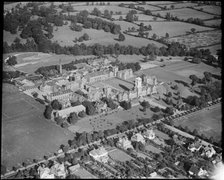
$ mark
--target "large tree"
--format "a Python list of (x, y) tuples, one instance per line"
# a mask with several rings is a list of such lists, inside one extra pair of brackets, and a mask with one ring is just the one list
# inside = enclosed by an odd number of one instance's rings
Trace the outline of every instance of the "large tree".
[(49, 105), (48, 107), (47, 105), (44, 113), (45, 118), (50, 119), (51, 119), (52, 112), (53, 110), (51, 106)]
[(55, 101), (54, 99), (51, 103), (52, 108), (55, 110), (59, 110), (63, 107), (62, 106), (59, 101), (55, 99)]
[(71, 113), (68, 119), (68, 120), (70, 124), (75, 124), (78, 120), (78, 115), (74, 112), (72, 113)]

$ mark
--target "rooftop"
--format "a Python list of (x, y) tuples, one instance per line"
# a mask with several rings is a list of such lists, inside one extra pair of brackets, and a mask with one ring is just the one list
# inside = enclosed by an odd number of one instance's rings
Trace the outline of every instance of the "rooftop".
[(53, 93), (51, 93), (52, 96), (55, 97), (53, 96), (58, 96), (64, 94), (66, 94), (74, 92), (69, 89), (66, 90)]

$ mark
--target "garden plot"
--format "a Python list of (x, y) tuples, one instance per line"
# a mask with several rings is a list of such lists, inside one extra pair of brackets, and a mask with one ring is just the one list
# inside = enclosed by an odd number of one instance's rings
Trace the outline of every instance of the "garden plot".
[[(159, 22), (143, 22), (145, 26), (151, 25), (152, 29), (152, 30), (147, 32), (149, 32), (149, 37), (151, 37), (154, 33), (159, 36), (161, 37), (165, 37), (165, 34), (168, 33), (170, 37), (182, 35), (185, 35), (187, 31), (191, 31), (191, 28), (195, 28), (197, 32), (198, 31), (212, 30), (215, 28), (211, 28), (195, 25), (191, 24), (182, 22), (177, 22), (173, 21), (169, 22), (170, 21), (161, 22), (157, 21)], [(140, 21), (136, 23), (138, 24), (142, 23)], [(133, 34), (139, 34), (137, 33), (139, 32), (135, 33)]]
[(158, 153), (163, 152), (161, 150), (151, 145), (147, 145), (146, 144), (145, 149), (152, 152), (153, 153)]
[(184, 44), (188, 47), (196, 47), (207, 46), (212, 45), (217, 43), (221, 43), (222, 32), (218, 30), (219, 31), (214, 31), (198, 33), (188, 35), (180, 37), (172, 38), (168, 39), (171, 41), (178, 42), (182, 44)]
[(74, 174), (78, 176), (83, 179), (97, 179), (97, 177), (96, 177), (89, 172), (85, 169), (81, 167), (77, 169), (71, 174)]
[(109, 152), (108, 155), (110, 158), (116, 161), (122, 161), (120, 162), (130, 161), (132, 158), (133, 160), (133, 158), (121, 150), (117, 149), (114, 150)]
[(163, 17), (165, 17), (167, 13), (169, 13), (174, 16), (177, 16), (178, 18), (187, 20), (189, 18), (194, 18), (196, 17), (203, 20), (208, 19), (210, 19), (214, 17), (214, 15), (209, 15), (211, 14), (206, 13), (191, 9), (187, 8), (182, 8), (184, 9), (179, 9), (169, 10), (159, 11), (160, 15)]
[(212, 13), (212, 14), (221, 15), (221, 6), (207, 5), (202, 6), (194, 7), (197, 9), (201, 9), (205, 12)]

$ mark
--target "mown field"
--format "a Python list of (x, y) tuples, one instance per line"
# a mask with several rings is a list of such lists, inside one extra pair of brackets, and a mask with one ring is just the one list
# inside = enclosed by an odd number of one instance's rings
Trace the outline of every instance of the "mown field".
[(74, 138), (71, 132), (67, 130), (60, 128), (44, 118), (43, 114), (45, 107), (38, 102), (14, 88), (14, 86), (7, 84), (3, 84), (2, 115), (2, 133), (1, 162), (6, 162), (6, 166), (10, 168), (18, 163), (22, 163), (27, 159), (31, 160), (35, 158), (37, 159), (41, 158), (45, 155), (52, 154), (57, 151), (57, 150), (61, 144), (66, 144), (69, 139)]
[(193, 131), (195, 129), (197, 130), (199, 134), (204, 134), (207, 138), (213, 137), (217, 142), (221, 140), (222, 138), (221, 134), (222, 132), (222, 115), (221, 104), (220, 104), (213, 107), (207, 108), (203, 111), (198, 112), (198, 113), (181, 120), (177, 121), (175, 121), (175, 125), (185, 127), (187, 126), (189, 129)]
[(146, 2), (146, 4), (160, 5), (163, 4), (172, 4), (176, 2), (170, 1), (149, 1), (151, 2)]
[[(165, 37), (165, 34), (168, 33), (170, 37), (181, 35), (185, 35), (187, 31), (190, 32), (192, 27), (196, 29), (196, 31), (213, 30), (215, 28), (210, 28), (197, 25), (193, 25), (188, 23), (178, 22), (173, 21), (169, 22), (170, 21), (162, 22), (157, 21), (159, 22), (143, 22), (145, 26), (151, 25), (153, 30), (149, 31), (149, 37), (151, 37), (154, 33), (159, 36)], [(136, 23), (138, 24), (142, 23), (140, 21)], [(138, 34), (138, 32), (136, 33), (131, 33), (134, 34)]]
[(206, 5), (202, 5), (204, 6), (194, 7), (197, 9), (201, 9), (202, 8), (204, 12), (208, 12), (216, 15), (221, 15), (221, 7), (219, 6)]
[(167, 13), (169, 13), (174, 16), (176, 16), (181, 19), (185, 19), (185, 20), (189, 18), (194, 18), (196, 17), (203, 20), (208, 19), (210, 19), (214, 17), (214, 15), (211, 15), (206, 13), (191, 9), (187, 8), (182, 8), (184, 9), (179, 9), (169, 10), (159, 11), (159, 13), (163, 16), (161, 17), (165, 17)]

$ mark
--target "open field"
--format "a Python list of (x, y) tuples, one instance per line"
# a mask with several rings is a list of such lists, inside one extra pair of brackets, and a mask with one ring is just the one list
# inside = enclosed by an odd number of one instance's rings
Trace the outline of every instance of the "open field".
[(197, 9), (201, 9), (202, 8), (204, 12), (207, 12), (219, 15), (221, 15), (221, 6), (217, 6), (207, 5), (202, 5), (204, 6), (194, 7)]
[(160, 5), (161, 4), (172, 4), (176, 2), (170, 1), (149, 1), (151, 2), (146, 2), (146, 4)]
[[(155, 22), (143, 22), (145, 26), (151, 25), (153, 30), (149, 31), (149, 37), (150, 37), (155, 33), (156, 35), (165, 37), (165, 34), (168, 33), (170, 37), (181, 35), (185, 35), (187, 31), (191, 31), (191, 28), (195, 28), (197, 32), (198, 31), (213, 30), (213, 28), (203, 27), (204, 26), (195, 25), (187, 23), (181, 22), (177, 22), (173, 21), (169, 22), (170, 21), (162, 22), (157, 22), (153, 21)], [(142, 23), (139, 21), (140, 22), (135, 22), (138, 24)], [(138, 32), (136, 33), (132, 33), (134, 34), (138, 34)]]
[(118, 149), (114, 149), (114, 150), (109, 152), (108, 155), (109, 157), (116, 161), (120, 161), (123, 162), (128, 161), (132, 159), (133, 159), (133, 158), (124, 152)]
[(5, 161), (7, 166), (9, 168), (18, 163), (24, 162), (27, 158), (32, 159), (37, 158), (35, 159), (43, 158), (43, 156), (54, 152), (58, 149), (61, 144), (66, 144), (68, 140), (74, 138), (71, 132), (65, 129), (58, 127), (43, 117), (43, 114), (45, 107), (28, 96), (18, 91), (14, 86), (7, 84), (3, 84), (2, 115), (2, 146), (1, 151), (2, 161)]
[(185, 19), (185, 20), (192, 17), (193, 18), (197, 17), (198, 18), (203, 20), (205, 19), (209, 19), (214, 17), (214, 15), (211, 15), (206, 13), (191, 9), (187, 8), (182, 8), (184, 9), (168, 10), (160, 11), (158, 12), (162, 15), (161, 16), (165, 17), (167, 13), (169, 13), (174, 16), (176, 16), (181, 19)]
[[(74, 10), (80, 11), (85, 10), (86, 10), (90, 12), (92, 12), (94, 9), (95, 8), (99, 9), (103, 14), (105, 9), (106, 10), (113, 11), (114, 13), (119, 12), (123, 12), (121, 13), (126, 14), (131, 10), (128, 8), (122, 7), (116, 6), (118, 5), (102, 6), (100, 5), (96, 6), (98, 5), (90, 6), (92, 5), (86, 6), (87, 5), (79, 6), (74, 6), (76, 5), (73, 6)], [(137, 12), (141, 12), (139, 11), (137, 10)]]
[(222, 32), (219, 30), (216, 31), (206, 32), (197, 33), (183, 36), (179, 37), (170, 38), (169, 41), (180, 42), (178, 43), (185, 44), (187, 46), (193, 48), (191, 47), (207, 46), (218, 43), (221, 43), (221, 40)]
[(159, 10), (161, 10), (161, 8), (153, 6), (147, 4), (145, 5), (136, 5), (138, 8), (138, 6), (142, 7), (146, 10), (154, 11)]
[[(154, 19), (155, 17), (150, 15), (140, 14), (136, 15), (138, 16), (138, 20), (141, 21), (141, 20), (148, 21), (155, 21)], [(156, 21), (162, 21), (166, 20), (167, 19), (156, 17)], [(138, 21), (133, 21), (136, 23), (138, 23)]]
[(212, 20), (204, 21), (204, 24), (210, 26), (214, 25), (219, 26), (221, 25), (222, 19), (214, 19), (216, 20)]
[(216, 45), (206, 47), (204, 48), (198, 48), (201, 49), (209, 49), (211, 53), (212, 54), (216, 54), (217, 52), (217, 50), (222, 49), (222, 44), (221, 43)]
[[(174, 8), (174, 9), (177, 8), (191, 7), (193, 7), (197, 6), (197, 3), (194, 3), (188, 2), (186, 3), (177, 3), (173, 4)], [(167, 6), (165, 7), (170, 8), (171, 8), (171, 6), (172, 4), (168, 4), (170, 5), (157, 5), (161, 7)]]
[(217, 141), (219, 141), (221, 140), (222, 124), (222, 120), (221, 122), (222, 116), (221, 104), (220, 104), (215, 107), (210, 107), (209, 109), (211, 110), (206, 110), (198, 112), (197, 114), (191, 115), (184, 119), (177, 121), (175, 121), (175, 125), (180, 125), (183, 127), (187, 126), (189, 129), (193, 131), (195, 129), (197, 130), (199, 134), (203, 134), (209, 138), (212, 137)]
[(97, 178), (85, 169), (81, 167), (77, 169), (71, 174), (74, 174), (78, 176), (80, 176), (81, 179), (97, 179)]
[[(113, 44), (117, 43), (121, 45), (132, 45), (136, 47), (139, 47), (148, 45), (149, 43), (153, 43), (160, 47), (163, 46), (162, 44), (154, 41), (136, 37), (125, 35), (126, 39), (124, 39), (126, 40), (121, 42), (114, 39), (118, 39), (118, 35), (116, 35), (109, 33), (102, 31), (104, 30), (87, 29), (83, 29), (83, 31), (79, 32), (74, 31), (70, 30), (69, 25), (65, 25), (61, 27), (60, 28), (59, 26), (57, 31), (54, 30), (54, 36), (52, 39), (53, 41), (57, 41), (60, 45), (65, 46), (63, 45), (73, 46), (75, 43), (73, 41), (76, 37), (78, 38), (82, 36), (85, 32), (86, 33), (90, 36), (91, 40), (83, 42), (87, 45), (92, 45), (96, 43), (100, 43), (102, 45), (106, 45)], [(128, 27), (133, 27), (133, 26), (137, 28), (137, 25), (135, 25), (131, 23), (118, 21), (116, 24), (120, 24), (121, 26), (122, 31), (128, 29)], [(77, 43), (81, 45), (81, 42)], [(135, 42), (134, 44), (132, 43)]]
[(19, 38), (21, 43), (24, 44), (26, 43), (26, 39), (24, 39), (20, 38), (19, 33), (20, 35), (21, 31), (17, 31), (17, 33), (15, 34), (11, 34), (10, 32), (3, 30), (3, 41), (5, 41), (9, 44), (7, 45), (11, 45), (14, 41), (16, 38), (17, 36)]
[(69, 127), (69, 130), (73, 132), (81, 132), (85, 131), (88, 132), (96, 130), (102, 130), (114, 128), (120, 123), (121, 123), (124, 121), (132, 119), (134, 120), (144, 118), (150, 118), (155, 113), (148, 109), (147, 108), (146, 112), (143, 112), (141, 111), (142, 107), (143, 106), (137, 105), (128, 110), (125, 110), (114, 112), (105, 116), (104, 114), (100, 115), (100, 117), (94, 117), (88, 116), (79, 120), (75, 125)]

